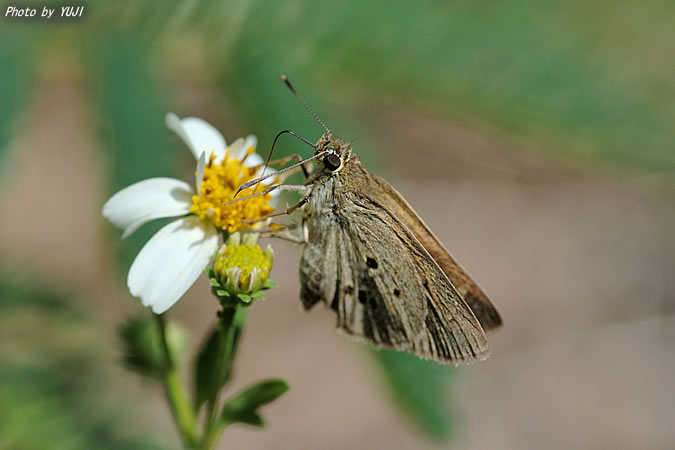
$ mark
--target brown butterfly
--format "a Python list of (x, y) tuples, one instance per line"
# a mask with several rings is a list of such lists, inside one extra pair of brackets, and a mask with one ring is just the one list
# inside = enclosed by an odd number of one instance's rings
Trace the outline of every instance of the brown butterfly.
[(326, 130), (315, 146), (304, 139), (315, 148), (313, 157), (317, 162), (317, 168), (305, 181), (303, 201), (283, 213), (302, 208), (304, 228), (304, 246), (300, 266), (301, 298), (305, 309), (310, 310), (317, 302), (322, 302), (337, 314), (337, 327), (350, 335), (370, 341), (377, 346), (412, 352), (420, 357), (446, 363), (460, 364), (485, 359), (490, 352), (485, 332), (499, 327), (502, 323), (500, 316), (483, 291), (458, 264), (405, 199), (385, 180), (369, 172), (352, 149), (352, 145), (333, 135), (303, 101), (286, 78), (282, 77), (291, 90)]

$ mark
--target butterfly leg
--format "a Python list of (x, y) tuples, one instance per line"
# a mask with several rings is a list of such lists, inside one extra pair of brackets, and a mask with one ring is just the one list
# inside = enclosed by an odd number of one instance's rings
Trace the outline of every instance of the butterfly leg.
[(306, 241), (302, 238), (297, 236), (290, 232), (288, 228), (287, 229), (283, 229), (279, 231), (261, 232), (260, 235), (261, 238), (275, 238), (298, 244), (304, 244)]
[[(305, 196), (296, 204), (290, 207), (283, 211), (276, 212), (263, 217), (259, 219), (251, 220), (242, 220), (242, 222), (247, 223), (254, 223), (266, 220), (272, 217), (291, 214), (292, 213), (307, 203), (309, 196)], [(305, 186), (299, 186), (289, 185), (295, 188), (300, 191), (308, 188)]]
[(290, 230), (296, 230), (301, 225), (297, 224), (291, 224), (271, 223), (268, 229), (262, 230), (259, 232), (261, 238), (276, 238), (299, 244), (303, 244), (306, 242), (303, 238), (293, 234)]

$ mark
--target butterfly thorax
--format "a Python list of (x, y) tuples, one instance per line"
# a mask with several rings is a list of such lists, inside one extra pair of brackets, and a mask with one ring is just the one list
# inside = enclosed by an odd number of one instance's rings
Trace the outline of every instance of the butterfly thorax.
[[(326, 132), (317, 143), (317, 153), (327, 152), (326, 156), (317, 160), (317, 167), (313, 175), (304, 183), (310, 187), (307, 203), (303, 210), (306, 222), (310, 230), (315, 226), (321, 229), (325, 226), (329, 226), (332, 222), (340, 220), (340, 210), (351, 201), (354, 194), (369, 184), (369, 177), (357, 154), (352, 152), (352, 143), (345, 143), (342, 139)], [(331, 155), (339, 158), (339, 162), (326, 160)], [(315, 230), (319, 235), (324, 230)]]

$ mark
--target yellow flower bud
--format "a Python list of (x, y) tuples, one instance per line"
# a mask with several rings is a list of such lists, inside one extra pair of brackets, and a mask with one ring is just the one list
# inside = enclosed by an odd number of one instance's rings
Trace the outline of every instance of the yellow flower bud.
[(236, 231), (230, 235), (227, 241), (218, 251), (214, 259), (213, 270), (217, 280), (225, 290), (232, 294), (250, 294), (262, 289), (269, 276), (272, 267), (274, 255), (272, 248), (268, 245), (265, 251), (257, 244), (258, 235), (254, 233), (248, 233), (243, 237)]

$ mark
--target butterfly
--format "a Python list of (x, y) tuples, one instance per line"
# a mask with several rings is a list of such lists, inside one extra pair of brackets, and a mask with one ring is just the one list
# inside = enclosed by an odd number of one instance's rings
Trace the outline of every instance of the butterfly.
[(476, 283), (456, 261), (401, 194), (385, 180), (369, 172), (353, 150), (353, 144), (333, 135), (300, 97), (287, 79), (282, 77), (290, 89), (326, 130), (315, 145), (303, 138), (305, 142), (314, 147), (314, 156), (304, 161), (316, 160), (316, 168), (303, 184), (303, 200), (283, 213), (301, 209), (303, 218), (304, 244), (300, 264), (301, 300), (306, 311), (321, 302), (337, 314), (337, 327), (349, 335), (369, 341), (376, 346), (410, 352), (420, 357), (445, 363), (460, 364), (484, 359), (490, 354), (486, 332), (502, 326), (502, 319), (490, 300)]

